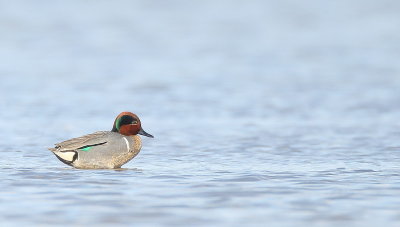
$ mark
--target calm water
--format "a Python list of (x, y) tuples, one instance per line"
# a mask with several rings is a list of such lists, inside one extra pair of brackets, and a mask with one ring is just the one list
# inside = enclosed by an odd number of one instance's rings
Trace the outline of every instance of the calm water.
[[(151, 226), (400, 226), (400, 32), (400, 2), (392, 0), (314, 1), (132, 1), (42, 1), (0, 1), (0, 110), (0, 223), (4, 226), (88, 225), (107, 226), (126, 225)], [(56, 159), (47, 149), (57, 142), (99, 130), (110, 130), (116, 115), (125, 109), (140, 115), (144, 130), (154, 135), (154, 139), (144, 138), (142, 152), (120, 170), (79, 170), (68, 167)]]

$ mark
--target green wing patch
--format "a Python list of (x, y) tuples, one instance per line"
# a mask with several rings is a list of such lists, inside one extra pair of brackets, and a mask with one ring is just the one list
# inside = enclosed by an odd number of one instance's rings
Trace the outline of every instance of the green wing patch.
[(84, 151), (88, 151), (93, 148), (91, 147), (93, 146), (89, 146), (89, 147), (82, 148), (79, 150)]
[(93, 147), (105, 144), (108, 142), (101, 142), (103, 143), (94, 144), (85, 146), (78, 148), (79, 150), (84, 151), (90, 151)]

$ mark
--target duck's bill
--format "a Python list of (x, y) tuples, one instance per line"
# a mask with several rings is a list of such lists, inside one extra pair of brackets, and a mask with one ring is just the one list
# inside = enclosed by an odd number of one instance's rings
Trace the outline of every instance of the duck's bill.
[(154, 138), (154, 136), (146, 132), (141, 128), (139, 132), (138, 133), (138, 134), (152, 138)]

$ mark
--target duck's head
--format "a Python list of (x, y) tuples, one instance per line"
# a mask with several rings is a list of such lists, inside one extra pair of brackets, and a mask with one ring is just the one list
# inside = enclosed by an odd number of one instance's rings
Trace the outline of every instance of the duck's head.
[(117, 132), (123, 135), (128, 136), (140, 134), (141, 135), (153, 138), (153, 136), (142, 129), (140, 120), (137, 115), (134, 114), (130, 112), (122, 112), (115, 119), (113, 127), (111, 131), (113, 132)]

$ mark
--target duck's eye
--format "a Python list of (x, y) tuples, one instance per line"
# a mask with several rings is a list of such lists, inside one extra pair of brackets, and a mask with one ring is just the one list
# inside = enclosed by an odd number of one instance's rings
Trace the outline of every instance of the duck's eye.
[(123, 125), (125, 125), (134, 124), (135, 120), (136, 122), (139, 120), (132, 118), (134, 117), (127, 115), (125, 115), (121, 117), (118, 122), (117, 126), (119, 126), (119, 127)]

